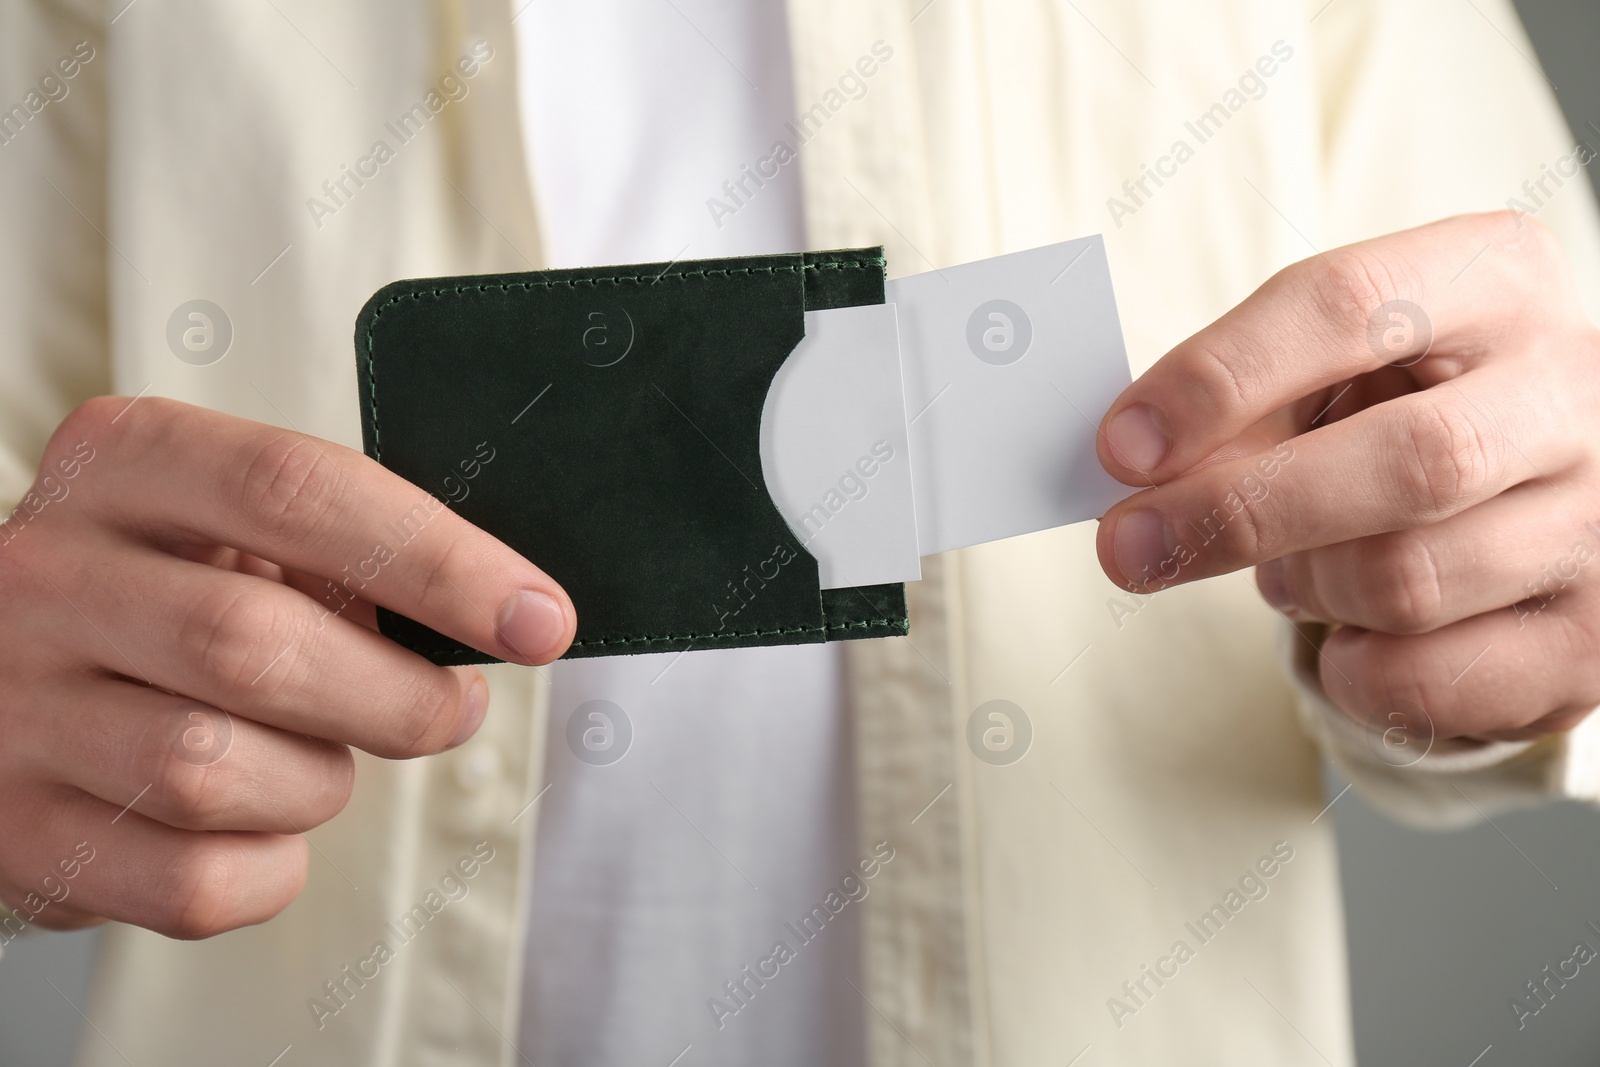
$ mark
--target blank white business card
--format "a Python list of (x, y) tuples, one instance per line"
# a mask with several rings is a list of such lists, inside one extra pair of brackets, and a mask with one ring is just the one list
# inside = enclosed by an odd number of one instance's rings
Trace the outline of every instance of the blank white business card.
[(1131, 379), (1103, 241), (1095, 236), (889, 281), (886, 297), (897, 309), (919, 548), (927, 555), (1096, 518), (1133, 491), (1109, 476), (1098, 463), (1094, 442), (1098, 423)]

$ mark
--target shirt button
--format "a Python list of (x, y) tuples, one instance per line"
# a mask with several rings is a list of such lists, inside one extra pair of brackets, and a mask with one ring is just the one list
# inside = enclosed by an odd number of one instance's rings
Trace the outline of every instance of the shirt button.
[(486, 746), (474, 746), (471, 751), (463, 752), (458, 756), (455, 766), (456, 779), (461, 788), (469, 792), (478, 792), (497, 778), (500, 770), (500, 762), (496, 750)]

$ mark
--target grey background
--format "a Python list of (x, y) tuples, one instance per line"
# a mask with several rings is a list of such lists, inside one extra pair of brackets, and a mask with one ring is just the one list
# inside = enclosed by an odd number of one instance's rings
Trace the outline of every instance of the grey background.
[[(1581, 929), (1587, 920), (1600, 926), (1600, 814), (1584, 807), (1563, 805), (1493, 817), (1493, 824), (1449, 834), (1426, 834), (1397, 827), (1366, 806), (1352, 790), (1334, 806), (1346, 900), (1356, 1044), (1361, 1067), (1421, 1064), (1466, 1067), (1481, 1055), (1476, 1067), (1593, 1067), (1600, 1062), (1600, 961), (1590, 965), (1519, 1032), (1508, 1001), (1545, 967), (1568, 957), (1579, 938), (1600, 949), (1600, 939)], [(1600, 77), (1600, 4), (1592, 0), (1517, 0), (1517, 6), (1578, 141), (1600, 150)], [(1600, 176), (1591, 165), (1588, 175), (1600, 190)], [(1344, 784), (1330, 780), (1330, 800)]]
[[(1600, 1062), (1600, 960), (1588, 967), (1519, 1032), (1508, 1003), (1525, 982), (1569, 956), (1580, 937), (1600, 948), (1600, 941), (1582, 929), (1586, 920), (1600, 925), (1600, 814), (1567, 804), (1494, 817), (1493, 823), (1450, 834), (1426, 834), (1399, 827), (1373, 812), (1352, 790), (1333, 805), (1347, 906), (1357, 1051), (1363, 1067), (1424, 1064), (1448, 1067), (1593, 1067)], [(18, 940), (0, 958), (0, 1066), (53, 1067), (68, 1063), (82, 1021), (71, 1004), (85, 1001), (95, 935), (89, 932)], [(1600, 90), (1600, 4), (1590, 0), (1518, 0), (1517, 5), (1574, 130), (1585, 143), (1600, 149)], [(1344, 783), (1330, 777), (1328, 798), (1338, 795)]]

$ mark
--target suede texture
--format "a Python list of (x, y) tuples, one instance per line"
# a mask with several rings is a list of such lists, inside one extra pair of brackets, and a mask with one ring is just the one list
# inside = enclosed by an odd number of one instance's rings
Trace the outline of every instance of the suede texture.
[[(760, 467), (761, 412), (774, 375), (804, 335), (803, 311), (884, 302), (883, 250), (870, 249), (395, 282), (376, 293), (357, 318), (356, 341), (365, 452), (529, 558), (563, 585), (578, 608), (578, 631), (568, 657), (752, 646), (906, 634), (908, 629), (903, 585), (820, 591), (816, 565), (773, 506)], [(380, 631), (438, 664), (491, 663), (494, 659), (393, 612), (379, 609)], [(398, 515), (390, 525), (403, 542), (407, 523)]]

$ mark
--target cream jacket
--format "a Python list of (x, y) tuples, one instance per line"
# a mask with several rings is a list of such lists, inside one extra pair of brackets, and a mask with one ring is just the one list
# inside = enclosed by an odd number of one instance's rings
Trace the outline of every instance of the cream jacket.
[[(1437, 746), (1417, 767), (1397, 772), (1284, 668), (1314, 651), (1263, 606), (1245, 574), (1132, 600), (1102, 578), (1087, 523), (932, 559), (911, 593), (912, 636), (849, 646), (865, 854), (880, 840), (897, 850), (864, 904), (870, 1057), (874, 1064), (1349, 1064), (1345, 947), (1333, 842), (1319, 781), (1319, 744), (1376, 801), (1401, 816), (1442, 825), (1469, 816), (1452, 785), (1469, 784), (1480, 805), (1597, 792), (1591, 728), (1531, 746)], [(1566, 130), (1506, 0), (1253, 0), (1184, 4), (1141, 0), (794, 0), (790, 12), (798, 107), (824, 106), (827, 121), (800, 152), (811, 247), (883, 244), (898, 275), (1104, 230), (1135, 372), (1238, 301), (1280, 267), (1329, 247), (1463, 211), (1502, 207), (1547, 173), (1537, 212), (1563, 239), (1588, 297), (1600, 304), (1600, 229)], [(359, 446), (351, 324), (367, 295), (395, 277), (537, 268), (541, 241), (523, 162), (508, 0), (286, 0), (244, 4), (141, 0), (11, 0), (0, 8), (0, 107), (11, 108), (0, 153), (0, 499), (23, 495), (48, 432), (77, 401), (100, 392), (170, 396)], [(361, 758), (356, 796), (342, 816), (313, 832), (310, 885), (271, 923), (193, 944), (117, 927), (105, 937), (81, 1064), (515, 1064), (521, 937), (543, 763), (545, 688), (536, 670), (498, 667), (487, 725), (460, 751), (404, 764)], [(463, 899), (444, 909), (320, 1028), (310, 1005), (474, 848), (493, 850)], [(308, 207), (481, 39), (494, 57), (360, 188), (329, 213)], [(169, 314), (195, 297), (224, 307), (236, 333), (229, 354), (209, 367), (180, 362), (165, 341)], [(1036, 735), (1025, 758), (1005, 767), (978, 761), (964, 740), (970, 712), (995, 697), (1023, 707)], [(831, 90), (879, 40), (893, 49), (858, 100)], [(27, 93), (81, 42), (93, 53), (70, 79)]]

